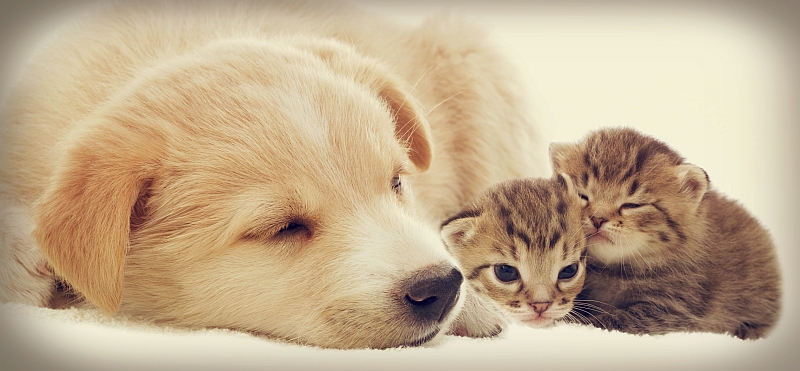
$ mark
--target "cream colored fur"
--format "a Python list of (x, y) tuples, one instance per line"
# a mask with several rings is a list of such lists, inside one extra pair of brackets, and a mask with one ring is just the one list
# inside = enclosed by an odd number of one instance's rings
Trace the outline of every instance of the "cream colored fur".
[[(401, 314), (395, 288), (412, 273), (435, 265), (454, 264), (436, 233), (439, 223), (488, 185), (510, 178), (540, 175), (539, 147), (513, 75), (478, 27), (442, 16), (410, 29), (343, 5), (276, 5), (261, 3), (189, 3), (139, 3), (102, 10), (56, 38), (31, 64), (2, 116), (2, 267), (0, 299), (46, 306), (56, 276), (66, 281), (90, 303), (109, 313), (119, 311), (158, 322), (193, 327), (226, 327), (324, 347), (385, 347), (416, 343), (428, 333), (439, 333), (452, 321), (464, 298), (439, 328), (420, 328)], [(391, 188), (397, 175), (403, 183), (400, 193)], [(301, 230), (280, 231), (291, 223), (302, 224)]]

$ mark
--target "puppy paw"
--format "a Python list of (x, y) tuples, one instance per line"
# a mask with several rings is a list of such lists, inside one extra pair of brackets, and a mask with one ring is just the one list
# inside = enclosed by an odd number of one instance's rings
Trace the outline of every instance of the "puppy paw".
[(490, 323), (470, 323), (465, 322), (461, 323), (454, 323), (448, 334), (457, 336), (477, 338), (494, 337), (498, 335), (503, 331), (504, 327), (503, 322), (498, 322), (494, 324)]
[(36, 245), (31, 235), (32, 223), (22, 208), (7, 207), (0, 215), (0, 302), (14, 302), (37, 306), (47, 306), (55, 288), (55, 277), (43, 254)]
[(465, 302), (465, 306), (451, 326), (448, 334), (465, 337), (481, 338), (486, 337), (493, 337), (499, 335), (503, 330), (505, 326), (505, 321), (501, 315), (488, 305), (482, 302), (471, 293), (469, 293)]

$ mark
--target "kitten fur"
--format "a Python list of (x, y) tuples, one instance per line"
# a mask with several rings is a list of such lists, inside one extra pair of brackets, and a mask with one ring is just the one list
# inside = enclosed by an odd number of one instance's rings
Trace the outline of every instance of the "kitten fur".
[(699, 331), (731, 334), (742, 339), (757, 339), (765, 336), (778, 320), (780, 307), (780, 275), (773, 244), (767, 231), (740, 205), (712, 189), (705, 171), (684, 161), (683, 157), (662, 142), (629, 128), (608, 128), (591, 133), (578, 143), (553, 143), (549, 149), (555, 173), (566, 173), (572, 177), (583, 204), (582, 221), (587, 240), (588, 266), (583, 299), (596, 301), (598, 312), (588, 318), (595, 326), (636, 334), (661, 334), (672, 331)]
[[(487, 313), (483, 320), (494, 320), (498, 327), (503, 323), (499, 316), (492, 317), (489, 312), (500, 313), (506, 318), (519, 321), (531, 327), (546, 327), (567, 315), (573, 309), (575, 297), (581, 292), (586, 270), (583, 254), (585, 241), (580, 222), (581, 203), (569, 177), (559, 175), (552, 179), (520, 179), (503, 182), (487, 189), (463, 210), (443, 223), (442, 236), (448, 249), (456, 258), (475, 295), (467, 296), (483, 303), (474, 302), (470, 305), (485, 307)], [(459, 334), (457, 322), (454, 331)]]

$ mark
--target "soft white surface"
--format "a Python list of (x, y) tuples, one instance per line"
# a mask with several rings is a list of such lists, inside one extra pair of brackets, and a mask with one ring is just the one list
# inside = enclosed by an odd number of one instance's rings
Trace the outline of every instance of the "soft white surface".
[[(446, 8), (482, 21), (516, 64), (530, 90), (532, 113), (549, 141), (571, 141), (600, 126), (630, 125), (665, 141), (708, 172), (715, 187), (744, 204), (770, 230), (778, 248), (784, 282), (784, 316), (770, 338), (750, 343), (714, 334), (674, 334), (656, 337), (640, 337), (569, 325), (543, 330), (512, 326), (499, 339), (481, 340), (447, 337), (441, 343), (423, 348), (382, 350), (336, 351), (289, 345), (231, 331), (219, 330), (187, 331), (153, 327), (76, 310), (56, 311), (11, 304), (0, 305), (0, 369), (252, 369), (357, 369), (370, 370), (451, 369), (456, 370), (577, 369), (606, 370), (649, 369), (794, 369), (800, 365), (797, 284), (798, 241), (793, 210), (797, 210), (798, 132), (798, 35), (790, 14), (757, 11), (747, 5), (673, 5), (667, 2), (643, 6), (542, 3), (467, 4), (436, 3), (366, 4), (405, 22), (416, 22), (424, 15)], [(13, 1), (0, 8), (2, 30), (0, 47), (2, 92), (19, 73), (22, 60), (42, 37), (64, 20), (61, 9), (74, 13), (80, 9), (59, 3), (45, 2), (46, 8), (22, 7)]]

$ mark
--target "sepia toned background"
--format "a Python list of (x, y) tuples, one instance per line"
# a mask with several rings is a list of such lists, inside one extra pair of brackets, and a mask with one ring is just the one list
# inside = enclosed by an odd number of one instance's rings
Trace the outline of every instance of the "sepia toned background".
[[(497, 2), (414, 1), (408, 2), (362, 2), (364, 6), (404, 23), (415, 24), (428, 15), (449, 11), (483, 23), (502, 50), (515, 64), (528, 89), (531, 114), (547, 141), (576, 141), (591, 130), (606, 126), (629, 126), (659, 138), (707, 171), (715, 188), (742, 203), (771, 232), (778, 249), (784, 283), (783, 317), (769, 339), (749, 343), (717, 334), (674, 334), (656, 337), (639, 337), (567, 325), (541, 331), (514, 326), (497, 340), (475, 340), (449, 337), (436, 347), (379, 351), (331, 351), (275, 343), (247, 335), (224, 331), (157, 331), (96, 322), (72, 313), (52, 316), (32, 309), (6, 306), (0, 312), (0, 369), (37, 369), (44, 366), (68, 369), (360, 369), (393, 369), (514, 370), (557, 369), (561, 370), (708, 369), (714, 370), (793, 369), (800, 359), (796, 349), (800, 341), (800, 317), (798, 313), (798, 216), (798, 185), (800, 117), (800, 8), (797, 1), (640, 2), (626, 1)], [(0, 4), (0, 90), (4, 96), (23, 70), (24, 61), (51, 32), (92, 7), (88, 1), (11, 1)]]

